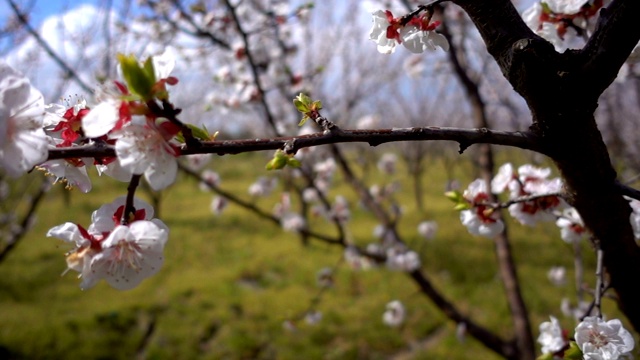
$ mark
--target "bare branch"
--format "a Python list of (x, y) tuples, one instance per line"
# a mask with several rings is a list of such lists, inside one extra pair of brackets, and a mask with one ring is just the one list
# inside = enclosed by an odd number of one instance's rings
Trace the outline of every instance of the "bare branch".
[(62, 68), (67, 76), (75, 80), (78, 85), (85, 91), (88, 93), (92, 93), (93, 91), (91, 87), (85, 83), (71, 67), (51, 48), (47, 42), (45, 42), (35, 29), (30, 24), (27, 18), (20, 10), (13, 0), (7, 0), (17, 18), (23, 24), (25, 28), (34, 39), (45, 51), (58, 66)]
[[(251, 203), (243, 200), (236, 196), (220, 188), (210, 181), (208, 181), (196, 172), (180, 164), (179, 165), (179, 169), (189, 176), (194, 178), (203, 183), (210, 189), (219, 195), (224, 197), (235, 204), (247, 210), (261, 218), (268, 220), (280, 227), (280, 219), (277, 217), (264, 211)], [(345, 245), (345, 244), (342, 238), (334, 238), (305, 229), (302, 229), (297, 232), (309, 238), (313, 238), (327, 243)]]
[[(487, 143), (489, 144), (509, 146), (545, 153), (544, 148), (538, 144), (536, 135), (528, 131), (520, 132), (499, 131), (486, 129), (468, 129), (437, 127), (413, 127), (409, 128), (375, 129), (371, 130), (343, 130), (338, 133), (318, 133), (293, 137), (280, 137), (269, 139), (247, 139), (204, 142), (197, 148), (188, 148), (184, 147), (180, 150), (182, 155), (212, 153), (220, 155), (282, 149), (287, 145), (292, 146), (293, 153), (303, 148), (331, 144), (360, 142), (375, 146), (385, 143), (404, 141), (425, 141), (429, 140), (454, 141), (460, 143), (460, 153), (473, 144)], [(49, 149), (49, 160), (68, 158), (89, 157), (101, 158), (115, 156), (115, 151), (113, 147), (102, 144), (96, 144), (79, 147)]]
[(458, 323), (466, 323), (468, 333), (492, 350), (508, 359), (516, 359), (516, 349), (512, 343), (504, 341), (499, 337), (478, 325), (463, 315), (446, 299), (438, 292), (434, 289), (432, 284), (420, 270), (415, 270), (408, 275), (419, 285), (422, 292), (426, 294), (443, 313), (450, 319)]
[(2, 262), (5, 258), (15, 247), (28, 231), (35, 215), (36, 211), (50, 188), (51, 184), (46, 178), (41, 184), (39, 189), (30, 202), (30, 206), (26, 212), (20, 223), (19, 231), (12, 234), (10, 239), (8, 239), (7, 244), (0, 252), (0, 262)]
[(616, 182), (616, 186), (621, 194), (630, 198), (637, 199), (635, 200), (640, 200), (640, 190), (633, 188), (619, 182)]

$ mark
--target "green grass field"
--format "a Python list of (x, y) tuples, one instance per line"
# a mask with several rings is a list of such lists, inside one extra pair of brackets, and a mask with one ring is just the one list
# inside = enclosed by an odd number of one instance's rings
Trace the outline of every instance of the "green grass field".
[[(67, 221), (89, 225), (91, 211), (125, 193), (127, 185), (93, 176), (94, 190), (87, 195), (74, 192), (66, 206), (61, 185), (52, 190), (39, 210), (37, 224), (0, 266), (0, 359), (456, 359), (492, 359), (497, 358), (470, 337), (461, 343), (456, 339), (456, 325), (446, 320), (405, 274), (382, 269), (354, 271), (341, 262), (342, 248), (315, 241), (306, 246), (295, 236), (232, 205), (219, 217), (208, 210), (212, 195), (198, 190), (196, 182), (185, 178), (163, 193), (161, 217), (171, 229), (163, 270), (132, 291), (120, 292), (103, 283), (87, 291), (81, 291), (74, 273), (59, 277), (66, 266), (63, 255), (70, 248), (60, 240), (44, 237), (49, 228)], [(419, 250), (426, 273), (448, 298), (478, 322), (507, 337), (511, 326), (490, 240), (470, 236), (443, 195), (446, 179), (441, 160), (433, 160), (425, 179), (426, 213), (417, 210), (403, 166), (393, 178), (403, 184), (397, 197), (405, 206), (399, 229), (412, 247)], [(560, 313), (561, 297), (575, 298), (572, 282), (561, 288), (552, 286), (545, 275), (552, 265), (565, 265), (572, 279), (572, 249), (561, 240), (554, 223), (529, 229), (510, 222), (510, 231), (523, 289), (534, 327), (554, 314), (571, 332), (576, 323)], [(221, 187), (248, 199), (247, 188), (257, 175), (275, 175), (262, 170), (267, 159), (262, 153), (215, 158), (209, 166), (222, 175)], [(332, 196), (341, 192), (349, 199), (353, 213), (349, 232), (355, 243), (364, 244), (374, 241), (371, 234), (376, 222), (370, 214), (358, 207), (354, 194), (338, 176)], [(318, 324), (310, 325), (300, 319), (318, 293), (316, 274), (321, 268), (337, 266), (334, 286), (324, 292), (316, 307), (324, 316)], [(398, 329), (386, 327), (381, 319), (386, 303), (397, 298), (406, 305), (408, 316), (405, 325)], [(418, 222), (433, 219), (440, 227), (435, 240), (423, 241), (416, 232)], [(452, 168), (464, 188), (472, 178), (469, 167), (462, 162)], [(279, 194), (256, 201), (269, 213)], [(593, 267), (595, 256), (585, 242), (584, 251), (588, 270)], [(605, 301), (605, 312), (612, 317), (619, 316), (612, 301)], [(370, 184), (383, 179), (375, 170), (369, 178)], [(318, 231), (328, 228), (322, 219), (313, 224)], [(285, 320), (293, 320), (294, 330), (284, 328)], [(593, 277), (586, 278), (593, 287)]]

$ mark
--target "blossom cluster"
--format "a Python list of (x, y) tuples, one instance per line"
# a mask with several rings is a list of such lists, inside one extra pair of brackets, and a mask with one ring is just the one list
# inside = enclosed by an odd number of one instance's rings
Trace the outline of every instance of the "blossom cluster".
[(534, 2), (532, 6), (523, 13), (523, 18), (529, 27), (541, 36), (549, 41), (560, 51), (570, 48), (578, 48), (582, 46), (585, 38), (593, 32), (599, 10), (608, 4), (611, 0), (574, 0), (570, 1), (562, 0), (545, 0)]
[(126, 212), (126, 198), (122, 196), (92, 212), (92, 223), (86, 228), (81, 225), (69, 222), (53, 227), (48, 232), (46, 236), (60, 238), (74, 247), (66, 255), (68, 270), (73, 270), (80, 273), (81, 282), (80, 287), (84, 290), (95, 286), (99, 280), (103, 279), (113, 287), (120, 290), (133, 289), (145, 278), (153, 275), (158, 272), (164, 261), (163, 250), (168, 238), (169, 229), (162, 221), (153, 217), (153, 208), (141, 200), (135, 199), (133, 212)]
[[(111, 87), (107, 86), (100, 90), (98, 95), (99, 103), (90, 109), (84, 99), (67, 100), (65, 105), (57, 104), (45, 105), (41, 93), (32, 87), (27, 79), (4, 63), (0, 62), (0, 108), (3, 114), (0, 118), (0, 167), (8, 176), (17, 177), (35, 167), (66, 183), (67, 188), (79, 188), (83, 193), (92, 190), (87, 168), (93, 165), (99, 172), (123, 181), (131, 180), (136, 175), (143, 176), (154, 190), (162, 189), (174, 182), (177, 175), (178, 135), (182, 135), (183, 126), (175, 117), (179, 112), (169, 101), (167, 86), (176, 84), (178, 80), (169, 75), (175, 62), (170, 50), (161, 55), (152, 57), (141, 64), (135, 57), (120, 55), (119, 62), (124, 82), (115, 81)], [(91, 288), (102, 278), (117, 289), (130, 289), (159, 270), (163, 262), (162, 251), (168, 237), (168, 229), (159, 219), (152, 219), (153, 211), (150, 206), (138, 201), (126, 205), (124, 197), (93, 212), (91, 225), (87, 228), (70, 222), (51, 228), (47, 235), (63, 239), (75, 246), (67, 255), (67, 268), (80, 273), (82, 289)], [(86, 158), (70, 158), (47, 161), (49, 149), (82, 147), (90, 145), (115, 148), (116, 157)]]
[(540, 168), (527, 164), (521, 166), (515, 171), (510, 163), (504, 163), (489, 184), (481, 179), (477, 179), (471, 183), (462, 195), (455, 193), (448, 193), (449, 197), (459, 204), (455, 207), (462, 210), (460, 214), (461, 221), (471, 234), (487, 237), (494, 237), (504, 229), (504, 224), (497, 211), (502, 205), (495, 202), (492, 198), (494, 194), (500, 194), (508, 190), (508, 210), (511, 216), (523, 225), (534, 226), (540, 222), (555, 221), (561, 232), (562, 239), (569, 243), (580, 240), (586, 233), (586, 229), (578, 212), (564, 201), (560, 195), (563, 184), (560, 178), (549, 178), (552, 171), (548, 168)]
[(542, 323), (539, 328), (540, 334), (537, 340), (541, 347), (544, 359), (559, 358), (576, 358), (590, 360), (599, 360), (604, 359), (613, 360), (630, 357), (635, 344), (633, 336), (623, 326), (619, 319), (605, 321), (595, 316), (587, 316), (575, 327), (574, 341), (570, 342), (565, 331), (561, 327), (559, 321), (551, 315), (550, 321)]
[[(45, 105), (41, 94), (29, 84), (28, 80), (4, 63), (0, 63), (0, 91), (3, 98), (2, 109), (7, 115), (0, 118), (0, 137), (2, 145), (0, 160), (3, 169), (10, 175), (16, 177), (27, 172), (35, 166), (65, 182), (69, 188), (76, 187), (85, 193), (91, 189), (91, 183), (87, 174), (87, 166), (95, 165), (100, 174), (105, 174), (122, 181), (128, 181), (134, 175), (144, 175), (152, 188), (158, 190), (169, 186), (176, 179), (178, 147), (174, 139), (181, 129), (170, 117), (178, 113), (171, 109), (166, 86), (175, 84), (178, 80), (168, 75), (176, 62), (167, 50), (163, 55), (152, 57), (146, 61), (146, 65), (138, 65), (136, 58), (121, 56), (120, 61), (126, 84), (116, 81), (112, 87), (104, 87), (98, 97), (101, 101), (93, 108), (88, 107), (85, 100), (81, 99), (74, 103)], [(49, 148), (64, 148), (84, 146), (89, 144), (102, 144), (115, 147), (116, 157), (92, 158), (72, 158), (46, 161)], [(156, 102), (162, 102), (164, 109)]]
[(445, 36), (436, 32), (435, 29), (441, 23), (438, 21), (431, 21), (431, 13), (428, 11), (420, 16), (415, 16), (408, 19), (394, 17), (391, 11), (378, 10), (373, 13), (373, 25), (369, 35), (369, 39), (377, 43), (377, 49), (380, 53), (389, 54), (395, 52), (397, 45), (402, 44), (405, 48), (413, 53), (421, 53), (427, 50), (435, 50), (439, 47), (446, 51), (449, 49), (449, 44)]

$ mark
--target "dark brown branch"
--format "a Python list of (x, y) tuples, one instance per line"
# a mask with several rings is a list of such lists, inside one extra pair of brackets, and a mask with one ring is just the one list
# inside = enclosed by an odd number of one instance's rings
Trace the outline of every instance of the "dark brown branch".
[(616, 186), (621, 194), (628, 197), (638, 200), (640, 200), (640, 190), (630, 187), (619, 182), (616, 182)]
[(595, 94), (600, 95), (616, 78), (620, 68), (627, 59), (629, 55), (640, 39), (640, 27), (637, 20), (640, 16), (640, 2), (636, 0), (613, 0), (609, 6), (601, 10), (596, 30), (580, 53), (585, 62), (582, 75), (587, 83), (591, 85)]
[(44, 179), (39, 189), (31, 200), (30, 205), (24, 216), (20, 222), (19, 231), (12, 234), (10, 239), (8, 239), (7, 244), (0, 252), (0, 263), (4, 260), (7, 255), (11, 252), (28, 231), (35, 215), (36, 211), (50, 188), (51, 184), (48, 179)]
[[(183, 148), (180, 153), (184, 155), (211, 153), (220, 155), (281, 149), (288, 145), (292, 147), (292, 151), (297, 151), (303, 148), (329, 144), (360, 142), (375, 146), (385, 143), (403, 141), (424, 141), (428, 140), (455, 141), (460, 143), (461, 151), (474, 144), (487, 143), (491, 144), (509, 146), (545, 153), (544, 149), (538, 144), (536, 136), (530, 132), (513, 132), (484, 129), (468, 129), (437, 127), (415, 127), (411, 128), (376, 129), (372, 130), (343, 130), (339, 133), (318, 133), (294, 137), (281, 137), (270, 139), (247, 139), (204, 142), (197, 148)], [(87, 146), (50, 149), (48, 160), (85, 157), (115, 157), (115, 148), (101, 144)]]
[(421, 271), (417, 270), (407, 274), (419, 285), (422, 292), (426, 294), (443, 313), (450, 319), (458, 323), (465, 323), (467, 328), (468, 333), (490, 349), (508, 359), (517, 359), (516, 348), (513, 343), (507, 342), (484, 328), (478, 325), (463, 315), (435, 289), (431, 283)]
[(274, 116), (273, 115), (267, 102), (266, 95), (259, 73), (258, 66), (253, 56), (253, 54), (250, 48), (249, 38), (248, 33), (244, 31), (239, 18), (237, 16), (235, 7), (231, 4), (229, 0), (225, 0), (224, 2), (241, 36), (245, 50), (245, 55), (250, 66), (251, 71), (254, 83), (257, 89), (259, 96), (259, 100), (263, 107), (267, 121), (276, 135), (279, 135)]
[[(163, 14), (164, 19), (168, 22), (176, 29), (178, 29), (183, 32), (196, 37), (205, 38), (209, 39), (214, 45), (219, 46), (230, 51), (231, 47), (228, 42), (216, 36), (211, 32), (207, 30), (203, 29), (197, 24), (193, 18), (183, 7), (180, 1), (175, 0), (171, 2), (177, 8), (180, 13), (180, 18), (186, 20), (195, 30), (195, 32), (187, 30), (187, 29), (180, 27), (177, 23), (172, 20), (164, 13)], [(155, 2), (153, 5), (156, 6)]]
[(130, 216), (134, 214), (136, 210), (134, 206), (134, 201), (135, 193), (139, 184), (142, 175), (137, 175), (133, 174), (129, 184), (127, 188), (127, 192), (125, 206), (122, 216), (121, 221), (122, 225), (128, 225), (130, 221)]

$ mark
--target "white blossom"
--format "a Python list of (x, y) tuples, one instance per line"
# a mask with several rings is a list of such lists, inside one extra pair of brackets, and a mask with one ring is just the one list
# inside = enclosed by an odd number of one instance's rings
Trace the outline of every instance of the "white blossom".
[(551, 283), (556, 286), (562, 286), (566, 285), (567, 281), (566, 276), (566, 268), (562, 266), (553, 266), (555, 267), (551, 267), (547, 273), (547, 276)]
[(324, 267), (317, 272), (316, 277), (316, 281), (318, 286), (322, 288), (329, 287), (333, 286), (334, 282), (334, 278), (333, 269), (328, 267)]
[(195, 154), (191, 155), (185, 156), (183, 158), (185, 161), (185, 166), (194, 171), (199, 171), (210, 162), (212, 158), (212, 154)]
[(438, 225), (437, 222), (433, 221), (423, 221), (418, 225), (417, 230), (420, 235), (425, 239), (430, 240), (434, 238), (438, 229)]
[(583, 317), (590, 314), (591, 307), (591, 303), (586, 301), (581, 301), (575, 306), (572, 304), (570, 299), (565, 297), (561, 301), (560, 308), (564, 316), (572, 318), (578, 321)]
[(212, 199), (210, 206), (211, 211), (216, 215), (220, 215), (228, 205), (228, 201), (227, 198), (221, 196), (217, 196)]
[(562, 216), (556, 221), (556, 225), (561, 228), (561, 237), (564, 241), (568, 243), (572, 243), (580, 240), (586, 233), (586, 229), (582, 220), (578, 212), (575, 208), (567, 208), (562, 212)]
[(347, 200), (341, 195), (337, 195), (329, 213), (330, 218), (342, 223), (349, 221), (351, 214)]
[(381, 53), (386, 54), (390, 54), (394, 52), (398, 42), (395, 38), (387, 38), (387, 28), (391, 25), (388, 19), (387, 13), (382, 10), (378, 10), (373, 13), (373, 25), (370, 31), (369, 35), (369, 39), (377, 43), (377, 50)]
[(254, 197), (267, 196), (274, 190), (277, 185), (277, 178), (259, 177), (256, 182), (250, 185), (248, 191), (250, 195)]
[(494, 177), (491, 182), (491, 191), (497, 194), (502, 193), (513, 180), (514, 182), (514, 175), (513, 168), (511, 163), (505, 163), (499, 168), (498, 172)]
[(305, 322), (310, 325), (315, 325), (319, 323), (322, 319), (322, 312), (318, 311), (310, 311), (306, 313), (305, 318)]
[(434, 31), (425, 31), (413, 26), (405, 26), (400, 31), (400, 35), (402, 39), (404, 47), (413, 53), (418, 54), (422, 53), (426, 50), (430, 50), (434, 51), (439, 47), (445, 51), (449, 51), (449, 44), (445, 36)]
[(630, 223), (631, 223), (636, 241), (640, 240), (640, 201), (634, 199), (630, 199), (630, 205), (632, 209), (632, 213), (630, 215)]
[[(126, 196), (120, 196), (110, 203), (102, 205), (102, 206), (93, 212), (91, 217), (92, 221), (88, 231), (92, 233), (109, 233), (118, 225), (120, 225), (120, 219), (124, 213), (126, 202)], [(154, 210), (152, 206), (146, 202), (140, 199), (134, 197), (133, 206), (135, 208), (135, 212), (128, 221), (131, 222), (138, 220), (153, 220), (154, 214)]]
[(389, 269), (410, 272), (420, 269), (421, 265), (421, 261), (419, 255), (414, 251), (409, 251), (393, 247), (386, 250), (386, 264)]
[(126, 182), (130, 181), (132, 176), (131, 172), (126, 169), (120, 165), (119, 161), (115, 160), (107, 164), (96, 164), (95, 166), (100, 176), (104, 174), (112, 178), (122, 182)]
[(280, 224), (285, 231), (289, 231), (293, 232), (303, 230), (306, 225), (304, 218), (300, 215), (296, 213), (290, 212), (286, 212), (288, 213), (283, 214), (280, 220)]
[(132, 123), (115, 132), (111, 136), (117, 139), (115, 148), (118, 159), (121, 166), (129, 171), (133, 174), (143, 174), (150, 186), (155, 190), (161, 190), (172, 184), (175, 180), (177, 175), (177, 167), (176, 152), (164, 138), (159, 131), (147, 125), (134, 124)]
[(622, 325), (621, 321), (616, 319), (605, 321), (597, 317), (587, 317), (575, 328), (575, 339), (577, 344), (582, 351), (585, 360), (613, 360), (618, 359), (622, 356), (630, 355), (635, 345), (633, 337)]
[(540, 334), (537, 340), (543, 348), (541, 350), (543, 354), (555, 353), (563, 349), (567, 344), (567, 340), (564, 338), (562, 329), (558, 321), (554, 316), (550, 316), (550, 321), (541, 323), (539, 327)]
[(398, 327), (404, 323), (406, 315), (406, 311), (404, 306), (399, 300), (395, 300), (390, 302), (386, 305), (386, 310), (383, 315), (383, 323), (391, 327)]
[(152, 62), (154, 66), (154, 69), (156, 80), (167, 79), (173, 70), (175, 66), (176, 62), (175, 57), (173, 53), (175, 50), (171, 47), (167, 47), (162, 54), (158, 55), (152, 56)]
[(377, 167), (379, 171), (387, 175), (393, 175), (396, 171), (397, 156), (392, 153), (386, 153), (382, 155), (377, 164)]
[(214, 186), (218, 186), (220, 183), (220, 177), (218, 173), (214, 171), (207, 169), (207, 170), (202, 171), (201, 176), (204, 181), (199, 183), (199, 189), (202, 191), (210, 191), (208, 184), (210, 184)]
[(34, 166), (46, 160), (48, 153), (48, 141), (43, 129), (44, 101), (40, 92), (31, 86), (29, 80), (0, 60), (0, 166), (10, 177), (17, 177), (27, 172)]
[(554, 13), (570, 15), (575, 14), (579, 12), (583, 6), (589, 2), (589, 0), (544, 0), (544, 2)]
[(105, 279), (112, 287), (121, 290), (126, 290), (134, 288), (144, 279), (153, 275), (158, 272), (164, 261), (163, 250), (168, 238), (168, 230), (150, 221), (142, 220), (133, 222), (127, 226), (121, 225), (117, 226), (102, 243), (102, 250), (92, 258), (90, 266), (91, 270), (97, 277)]
[(82, 122), (82, 128), (86, 137), (95, 138), (105, 135), (113, 129), (120, 118), (120, 112), (121, 101), (114, 99), (109, 99), (102, 102), (93, 108), (91, 110), (88, 114), (83, 117)]
[(308, 203), (311, 202), (315, 202), (319, 200), (319, 196), (318, 192), (315, 188), (311, 187), (310, 187), (303, 189), (302, 196), (303, 200)]
[(360, 254), (360, 253), (355, 247), (349, 246), (344, 249), (344, 256), (345, 260), (353, 269), (360, 270), (365, 270), (370, 268), (374, 266), (370, 259)]
[(51, 160), (41, 164), (37, 168), (46, 172), (47, 175), (55, 176), (55, 182), (61, 181), (65, 183), (67, 189), (77, 188), (84, 193), (88, 193), (92, 187), (91, 181), (87, 173), (85, 162), (73, 163), (64, 159), (59, 159), (55, 160)]
[(468, 186), (463, 195), (471, 204), (472, 208), (468, 210), (461, 211), (460, 216), (461, 221), (471, 234), (490, 238), (494, 237), (504, 229), (504, 223), (500, 220), (497, 212), (482, 203), (487, 201), (489, 197), (485, 180), (477, 179)]
[(95, 285), (100, 279), (96, 274), (91, 271), (90, 264), (93, 258), (101, 249), (100, 241), (104, 240), (102, 234), (91, 234), (76, 224), (68, 222), (54, 227), (47, 232), (47, 237), (55, 237), (71, 244), (75, 247), (66, 254), (67, 269), (62, 273), (65, 274), (68, 270), (73, 270), (80, 273), (79, 277), (82, 280), (80, 286), (83, 290)]

